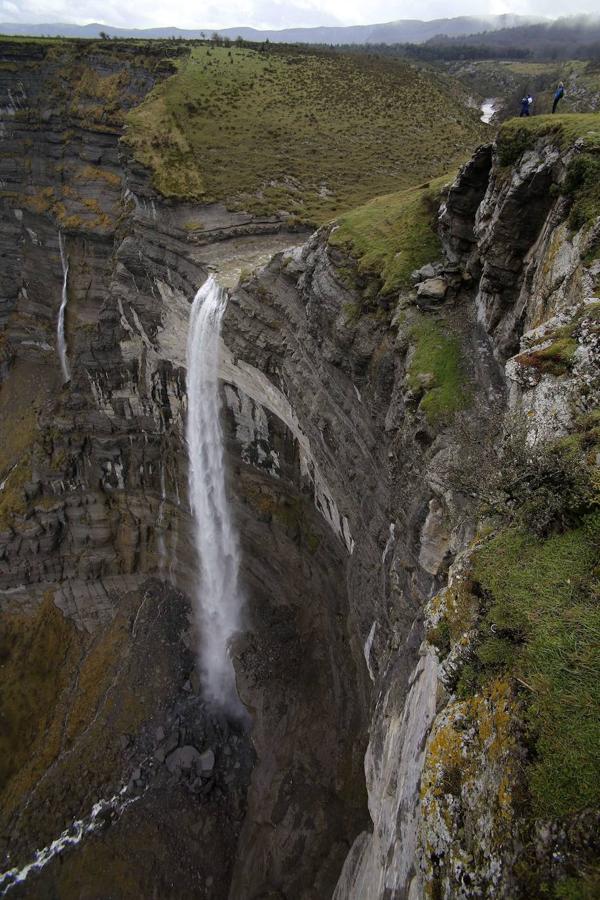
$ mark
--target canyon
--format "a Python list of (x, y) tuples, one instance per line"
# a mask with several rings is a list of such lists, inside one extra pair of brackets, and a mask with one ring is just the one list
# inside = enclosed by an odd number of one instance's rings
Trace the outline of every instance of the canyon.
[[(433, 216), (437, 253), (386, 294), (380, 276), (361, 268), (334, 220), (314, 229), (281, 213), (252, 214), (215, 202), (164, 197), (126, 139), (125, 115), (175, 70), (157, 44), (86, 49), (86, 57), (33, 42), (3, 41), (0, 47), (0, 581), (2, 806), (0, 895), (47, 897), (361, 898), (512, 897), (541, 895), (549, 883), (587, 878), (597, 856), (598, 803), (583, 792), (570, 807), (533, 814), (522, 709), (534, 690), (521, 669), (487, 668), (478, 650), (489, 636), (489, 597), (500, 595), (485, 560), (511, 528), (481, 513), (479, 492), (507, 462), (498, 449), (511, 429), (524, 449), (569, 438), (598, 465), (600, 219), (587, 194), (600, 140), (599, 116), (578, 117), (576, 134), (567, 126), (506, 130), (479, 148), (436, 195)], [(247, 716), (231, 716), (203, 691), (197, 656), (203, 625), (193, 611), (200, 567), (189, 497), (187, 344), (193, 298), (211, 275), (228, 291), (217, 362), (229, 510), (239, 536), (239, 576), (245, 602), (230, 644), (237, 693)], [(573, 555), (555, 579), (589, 592), (588, 572), (597, 569), (597, 512), (587, 498), (562, 531), (573, 536)], [(522, 558), (555, 539), (546, 534), (523, 540)], [(497, 618), (491, 632), (508, 632)]]

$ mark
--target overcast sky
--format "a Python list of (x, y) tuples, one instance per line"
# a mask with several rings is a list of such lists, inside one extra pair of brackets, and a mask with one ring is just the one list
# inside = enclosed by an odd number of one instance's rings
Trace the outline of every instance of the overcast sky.
[(534, 14), (548, 17), (598, 11), (598, 0), (577, 0), (565, 5), (564, 0), (448, 0), (423, 0), (417, 5), (409, 0), (372, 0), (368, 4), (361, 0), (234, 0), (200, 3), (196, 0), (136, 0), (125, 4), (122, 0), (81, 0), (76, 4), (69, 0), (0, 0), (0, 21), (30, 23), (66, 22), (83, 24), (93, 22), (124, 27), (178, 26), (182, 28), (213, 28), (243, 25), (266, 28), (279, 28), (297, 26), (367, 24), (407, 18), (430, 19), (463, 15), (508, 13)]

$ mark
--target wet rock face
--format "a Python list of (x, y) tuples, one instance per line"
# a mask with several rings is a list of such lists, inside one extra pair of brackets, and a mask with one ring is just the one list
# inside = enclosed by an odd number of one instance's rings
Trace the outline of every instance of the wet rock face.
[[(256, 541), (244, 555), (251, 608), (263, 623), (243, 648), (238, 664), (242, 696), (251, 709), (257, 707), (253, 695), (264, 677), (262, 720), (282, 734), (275, 752), (266, 728), (254, 731), (258, 757), (249, 794), (248, 818), (241, 838), (234, 890), (279, 891), (286, 896), (328, 896), (336, 882), (325, 880), (343, 861), (342, 846), (352, 844), (336, 888), (335, 897), (405, 896), (414, 877), (420, 770), (426, 736), (435, 712), (436, 664), (431, 652), (419, 662), (421, 638), (419, 608), (434, 586), (443, 582), (449, 559), (462, 538), (449, 511), (455, 502), (452, 490), (438, 491), (448, 475), (448, 433), (407, 410), (404, 402), (407, 344), (391, 340), (387, 324), (369, 316), (351, 325), (344, 311), (354, 294), (343, 285), (335, 258), (319, 235), (298, 250), (285, 252), (234, 291), (224, 319), (222, 375), (233, 387), (226, 390), (227, 403), (243, 446), (242, 456), (258, 473), (247, 486), (241, 469), (235, 493), (245, 495), (267, 521), (283, 517), (281, 492), (290, 476), (304, 493), (311, 513), (300, 530), (313, 532), (313, 561), (303, 564), (302, 586), (296, 600), (296, 569), (283, 541), (276, 542), (276, 556), (291, 576), (277, 613), (254, 593), (257, 570), (264, 585), (275, 562)], [(458, 303), (465, 327), (464, 339), (491, 393), (496, 370), (491, 354), (466, 311), (463, 298)], [(302, 727), (302, 741), (310, 755), (310, 784), (320, 786), (314, 795), (306, 785), (307, 774), (298, 770), (298, 735), (288, 717), (293, 711), (297, 721), (333, 721), (334, 731)], [(356, 800), (361, 801), (359, 772), (368, 728), (370, 738), (364, 762), (371, 823), (359, 802), (352, 806), (346, 793), (353, 781)], [(348, 788), (340, 795), (329, 778), (345, 754)], [(316, 633), (325, 634), (331, 668), (319, 669)], [(277, 752), (277, 771), (290, 773), (283, 783), (269, 780), (267, 759)], [(328, 844), (307, 825), (306, 812), (327, 824)], [(297, 630), (302, 629), (302, 655), (288, 664)], [(290, 644), (284, 655), (270, 643), (275, 634)], [(289, 449), (299, 456), (299, 471), (290, 466)], [(243, 520), (242, 535), (251, 534), (256, 526)], [(264, 827), (266, 809), (277, 829)], [(327, 620), (317, 629), (313, 623), (316, 613)], [(294, 832), (302, 837), (301, 845), (292, 842)], [(305, 680), (305, 665), (314, 676)]]

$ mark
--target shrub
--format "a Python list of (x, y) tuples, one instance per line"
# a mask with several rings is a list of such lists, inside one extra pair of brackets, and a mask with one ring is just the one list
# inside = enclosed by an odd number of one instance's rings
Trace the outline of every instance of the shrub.
[(560, 532), (579, 523), (585, 513), (590, 511), (600, 500), (592, 479), (592, 474), (578, 450), (561, 442), (539, 443), (532, 447), (527, 445), (520, 433), (510, 436), (504, 447), (500, 466), (492, 477), (491, 484), (493, 496), (492, 511), (500, 514), (507, 520), (525, 527), (539, 537), (545, 537), (554, 532)]
[(498, 444), (490, 427), (475, 430), (480, 423), (461, 422), (457, 428), (464, 428), (461, 440), (464, 450), (454, 464), (450, 477), (455, 489), (479, 501), (481, 513), (498, 519), (502, 525), (520, 525), (540, 538), (578, 525), (584, 516), (600, 505), (600, 488), (594, 468), (587, 463), (588, 449), (594, 443), (597, 432), (595, 419), (589, 417), (578, 422), (578, 430), (565, 438), (550, 442), (528, 443), (526, 425), (521, 419), (514, 419), (509, 434)]

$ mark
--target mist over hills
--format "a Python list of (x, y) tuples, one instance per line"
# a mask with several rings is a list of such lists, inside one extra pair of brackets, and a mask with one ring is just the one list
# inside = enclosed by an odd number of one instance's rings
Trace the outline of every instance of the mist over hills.
[[(217, 29), (220, 35), (234, 39), (239, 36), (247, 40), (295, 43), (340, 44), (422, 43), (439, 36), (455, 37), (546, 22), (540, 17), (505, 14), (479, 17), (465, 16), (426, 21), (415, 19), (403, 19), (392, 22), (368, 25), (304, 27), (280, 29), (257, 29), (245, 26)], [(196, 39), (208, 36), (214, 32), (215, 28), (181, 29), (174, 27), (166, 27), (142, 29), (130, 28), (119, 28), (97, 23), (82, 25), (62, 23), (25, 24), (19, 23), (0, 23), (0, 32), (5, 34), (29, 36), (96, 38), (102, 33), (115, 37), (152, 39), (173, 37), (187, 39)]]

